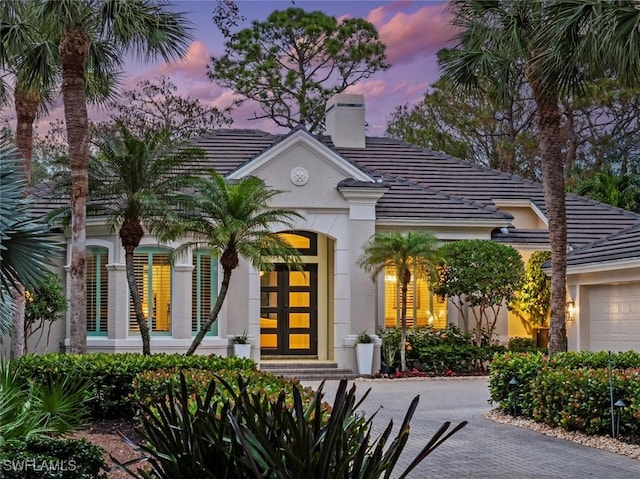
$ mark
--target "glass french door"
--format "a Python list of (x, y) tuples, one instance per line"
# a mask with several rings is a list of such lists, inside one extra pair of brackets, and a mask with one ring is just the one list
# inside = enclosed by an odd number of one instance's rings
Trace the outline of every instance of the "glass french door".
[(276, 264), (274, 270), (261, 272), (261, 354), (279, 356), (317, 355), (317, 264), (304, 264), (304, 271), (289, 270), (284, 264)]

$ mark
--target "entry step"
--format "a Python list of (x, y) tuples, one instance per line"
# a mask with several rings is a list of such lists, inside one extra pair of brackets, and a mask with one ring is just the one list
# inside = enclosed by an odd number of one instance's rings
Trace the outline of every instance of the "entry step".
[(296, 378), (300, 380), (337, 380), (345, 378), (350, 379), (360, 376), (349, 369), (338, 368), (336, 363), (324, 361), (305, 362), (293, 361), (269, 360), (262, 360), (259, 366), (261, 370), (267, 371), (277, 376), (281, 376), (287, 378)]

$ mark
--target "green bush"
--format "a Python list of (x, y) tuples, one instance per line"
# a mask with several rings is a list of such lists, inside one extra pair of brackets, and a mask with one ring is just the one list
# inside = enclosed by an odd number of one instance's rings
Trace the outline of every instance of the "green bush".
[[(429, 327), (414, 328), (407, 331), (407, 343), (406, 353), (408, 366), (432, 374), (441, 375), (453, 372), (465, 374), (474, 373), (482, 371), (484, 363), (490, 360), (496, 352), (504, 351), (504, 347), (484, 341), (480, 347), (476, 345), (471, 333), (465, 333), (452, 324), (442, 330)], [(385, 329), (381, 333), (384, 348), (386, 344), (398, 345), (400, 341), (400, 329)]]
[(508, 349), (513, 352), (532, 352), (536, 351), (536, 344), (534, 339), (527, 337), (513, 337), (509, 339), (508, 345)]
[[(238, 381), (239, 377), (248, 384), (248, 392), (275, 401), (284, 390), (285, 390), (288, 404), (292, 404), (292, 388), (300, 388), (303, 402), (308, 403), (313, 395), (313, 390), (309, 388), (302, 388), (297, 380), (284, 379), (269, 373), (253, 370), (223, 370), (214, 371), (190, 368), (186, 369), (172, 368), (138, 373), (133, 382), (133, 400), (138, 404), (150, 407), (165, 400), (168, 388), (174, 391), (180, 390), (180, 376), (183, 375), (188, 394), (193, 397), (198, 396), (204, 397), (211, 382), (216, 378), (223, 379), (232, 387), (235, 394), (239, 393), (240, 388)], [(216, 391), (222, 396), (216, 396), (213, 402), (221, 403), (232, 398), (231, 392), (223, 388)], [(190, 405), (193, 411), (196, 406), (195, 401), (190, 401)]]
[[(608, 369), (552, 369), (547, 367), (542, 369), (535, 381), (532, 393), (534, 407), (532, 411), (533, 420), (561, 427), (568, 430), (576, 430), (591, 434), (607, 434), (611, 432), (611, 402)], [(612, 382), (614, 393), (614, 400), (623, 399), (627, 406), (619, 411), (621, 415), (620, 432), (624, 434), (636, 435), (640, 434), (640, 375), (639, 369), (612, 370)]]
[(104, 452), (102, 448), (83, 439), (57, 439), (44, 437), (24, 440), (14, 440), (7, 442), (0, 451), (0, 479), (103, 479), (107, 477), (103, 470), (106, 466), (103, 460)]
[[(550, 358), (540, 353), (509, 353), (497, 355), (490, 364), (490, 389), (492, 401), (497, 402), (500, 408), (510, 414), (519, 412), (528, 417), (570, 430), (579, 430), (590, 434), (610, 432), (611, 424), (609, 377), (608, 369), (609, 355), (605, 352), (573, 352), (557, 354)], [(620, 428), (622, 433), (640, 435), (640, 353), (631, 351), (611, 355), (614, 400), (623, 399), (628, 406), (620, 410), (621, 418)], [(518, 384), (509, 384), (514, 377)]]
[[(495, 355), (488, 369), (490, 373), (489, 381), (491, 400), (498, 403), (500, 408), (509, 413), (520, 409), (523, 414), (528, 416), (532, 408), (531, 381), (536, 377), (542, 366), (546, 361), (546, 357), (541, 352), (531, 353), (508, 353)], [(510, 384), (513, 379), (517, 380), (517, 384)]]
[(123, 353), (115, 354), (102, 353), (81, 355), (63, 354), (25, 355), (17, 361), (21, 376), (37, 381), (46, 377), (64, 377), (71, 374), (78, 374), (93, 384), (93, 398), (86, 403), (93, 418), (103, 418), (132, 417), (136, 411), (131, 399), (134, 378), (140, 372), (174, 367), (204, 369), (215, 371), (225, 369), (256, 369), (255, 363), (249, 359), (198, 355), (188, 356), (173, 354), (155, 354), (146, 356), (133, 353)]
[(0, 451), (6, 441), (17, 439), (30, 439), (54, 433), (59, 434), (69, 433), (84, 423), (87, 418), (85, 403), (90, 398), (91, 386), (86, 379), (77, 374), (70, 373), (63, 376), (51, 376), (47, 375), (39, 377), (39, 382), (35, 382), (20, 374), (19, 370), (15, 362), (0, 361)]
[[(329, 407), (323, 400), (322, 385), (309, 403), (305, 404), (297, 387), (293, 387), (293, 407), (289, 405), (284, 391), (275, 399), (251, 391), (251, 385), (238, 378), (239, 392), (225, 381), (218, 378), (211, 381), (204, 396), (196, 394), (194, 398), (188, 390), (185, 376), (180, 374), (180, 386), (175, 391), (168, 387), (167, 398), (150, 408), (144, 407), (142, 431), (145, 441), (141, 448), (151, 467), (150, 471), (138, 470), (136, 477), (160, 479), (189, 479), (203, 477), (223, 477), (227, 479), (243, 479), (249, 477), (276, 478), (367, 478), (390, 477), (409, 437), (409, 424), (418, 404), (418, 396), (413, 400), (396, 437), (390, 441), (393, 423), (388, 425), (380, 437), (372, 439), (372, 421), (357, 410), (363, 398), (357, 398), (355, 385), (348, 390), (346, 379), (340, 382), (333, 405)], [(463, 422), (448, 432), (449, 423), (444, 424), (399, 477), (403, 478), (444, 441), (467, 423)], [(194, 400), (198, 407), (192, 411), (190, 403)], [(219, 403), (216, 397), (226, 398)]]

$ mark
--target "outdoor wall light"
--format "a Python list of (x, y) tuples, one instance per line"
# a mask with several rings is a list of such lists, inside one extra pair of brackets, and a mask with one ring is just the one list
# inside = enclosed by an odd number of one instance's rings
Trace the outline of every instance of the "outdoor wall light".
[(565, 317), (566, 321), (574, 321), (575, 319), (575, 314), (576, 312), (575, 307), (575, 303), (572, 301), (567, 301), (565, 307)]

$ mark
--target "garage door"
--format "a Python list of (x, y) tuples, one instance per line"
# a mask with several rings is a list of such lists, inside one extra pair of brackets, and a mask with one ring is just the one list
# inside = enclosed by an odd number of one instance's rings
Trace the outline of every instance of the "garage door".
[(635, 350), (640, 351), (640, 283), (625, 284), (602, 286), (594, 286), (589, 289), (589, 309), (590, 323), (589, 327), (590, 343), (590, 349), (594, 351), (604, 350), (619, 351)]

